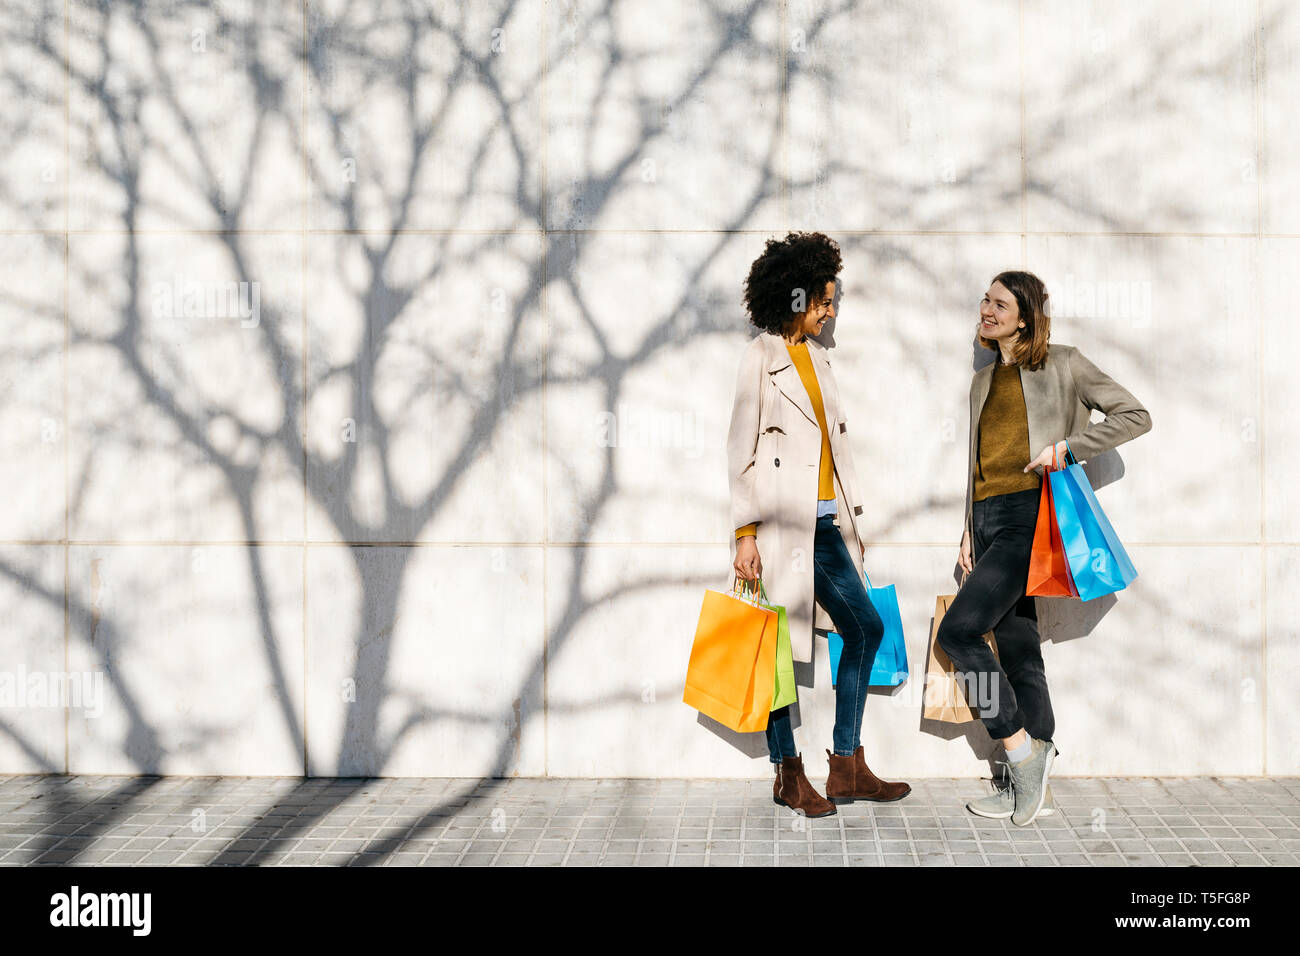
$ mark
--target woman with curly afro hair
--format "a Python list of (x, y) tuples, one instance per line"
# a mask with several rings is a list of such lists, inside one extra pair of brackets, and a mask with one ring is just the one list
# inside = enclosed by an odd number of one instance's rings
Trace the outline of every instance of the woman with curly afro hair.
[(760, 587), (770, 602), (786, 608), (794, 660), (811, 662), (814, 627), (838, 631), (844, 641), (836, 688), (836, 707), (825, 799), (806, 780), (801, 754), (795, 747), (788, 705), (771, 713), (765, 735), (775, 772), (773, 801), (809, 816), (834, 814), (836, 802), (899, 800), (911, 791), (909, 784), (881, 781), (867, 766), (860, 737), (870, 667), (883, 636), (883, 625), (863, 585), (862, 501), (852, 460), (846, 421), (825, 347), (814, 338), (836, 314), (837, 276), (843, 266), (838, 245), (823, 233), (790, 232), (783, 240), (770, 239), (750, 269), (743, 294), (750, 320), (760, 330), (741, 356), (727, 443), (730, 499), (734, 534), (732, 557), (737, 576)]

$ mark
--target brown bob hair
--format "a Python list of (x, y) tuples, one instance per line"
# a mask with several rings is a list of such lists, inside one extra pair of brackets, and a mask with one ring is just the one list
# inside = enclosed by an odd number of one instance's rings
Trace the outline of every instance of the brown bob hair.
[[(1003, 285), (1014, 297), (1018, 307), (1019, 318), (1025, 322), (1025, 328), (1020, 330), (1011, 348), (1013, 364), (1025, 367), (1032, 371), (1041, 368), (1045, 362), (1048, 354), (1050, 333), (1050, 317), (1048, 313), (1048, 294), (1042, 281), (1034, 274), (1024, 271), (1005, 271), (994, 277), (992, 281)], [(978, 335), (979, 345), (997, 352), (999, 347), (996, 341)]]

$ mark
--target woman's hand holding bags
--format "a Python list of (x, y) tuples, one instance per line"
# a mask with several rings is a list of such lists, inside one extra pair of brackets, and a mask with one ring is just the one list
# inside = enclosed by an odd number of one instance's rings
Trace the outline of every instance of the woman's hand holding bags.
[[(770, 712), (796, 700), (791, 644), (784, 607), (763, 603), (761, 579), (754, 582), (752, 597), (736, 596), (736, 580), (730, 593), (706, 590), (690, 656), (682, 701), (737, 732), (752, 732), (766, 729)], [(744, 585), (742, 593), (751, 589)]]

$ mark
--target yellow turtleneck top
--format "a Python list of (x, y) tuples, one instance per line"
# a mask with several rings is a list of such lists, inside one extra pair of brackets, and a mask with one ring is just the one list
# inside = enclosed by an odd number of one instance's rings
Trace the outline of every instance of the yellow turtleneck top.
[[(787, 349), (811, 401), (821, 432), (822, 441), (820, 455), (818, 501), (836, 499), (833, 475), (833, 461), (828, 428), (825, 416), (821, 391), (805, 341), (801, 340), (797, 345), (786, 345)], [(736, 530), (736, 538), (756, 534), (757, 523), (752, 523)]]

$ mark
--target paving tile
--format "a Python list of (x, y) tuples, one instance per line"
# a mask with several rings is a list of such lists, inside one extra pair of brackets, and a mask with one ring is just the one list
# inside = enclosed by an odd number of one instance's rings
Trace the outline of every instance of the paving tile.
[[(121, 778), (17, 776), (0, 776), (0, 865), (367, 865), (840, 866), (1041, 866), (1224, 865), (1295, 866), (1300, 860), (1300, 778), (1192, 780), (1067, 778), (1058, 787), (1057, 800), (1068, 811), (1023, 828), (961, 812), (967, 784), (951, 780), (916, 781), (908, 806), (850, 807), (832, 818), (809, 820), (770, 804), (769, 781), (504, 779), (487, 781), (388, 779), (364, 781), (291, 780), (284, 778), (143, 778), (123, 784)], [(200, 835), (189, 829), (193, 806), (208, 807), (210, 828)], [(490, 811), (506, 807), (505, 825)]]

